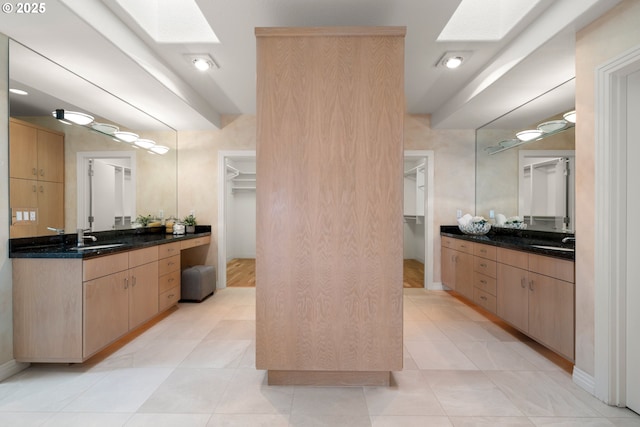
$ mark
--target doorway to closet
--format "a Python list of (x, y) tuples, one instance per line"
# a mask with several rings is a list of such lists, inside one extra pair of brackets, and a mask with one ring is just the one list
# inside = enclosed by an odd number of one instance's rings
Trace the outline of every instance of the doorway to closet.
[(219, 158), (219, 182), (222, 182), (222, 188), (219, 188), (219, 254), (218, 258), (219, 272), (218, 282), (220, 287), (255, 287), (256, 228), (256, 155), (254, 150), (244, 152), (221, 152)]
[(403, 223), (404, 258), (403, 263), (403, 288), (431, 288), (433, 277), (432, 237), (433, 233), (432, 225), (433, 209), (431, 201), (433, 192), (431, 188), (433, 181), (433, 153), (428, 151), (405, 151), (404, 162), (404, 190)]

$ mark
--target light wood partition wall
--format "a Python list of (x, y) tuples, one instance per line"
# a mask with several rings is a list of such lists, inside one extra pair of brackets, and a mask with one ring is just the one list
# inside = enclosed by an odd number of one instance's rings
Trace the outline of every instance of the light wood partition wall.
[(388, 384), (390, 371), (402, 370), (402, 279), (403, 245), (402, 238), (404, 74), (404, 27), (349, 27), (345, 28), (257, 28), (257, 247), (256, 271), (257, 323), (256, 367), (269, 370), (269, 384)]

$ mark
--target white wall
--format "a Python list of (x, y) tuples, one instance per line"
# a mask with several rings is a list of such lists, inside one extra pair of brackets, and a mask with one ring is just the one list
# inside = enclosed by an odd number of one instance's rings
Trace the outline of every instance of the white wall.
[(404, 259), (414, 259), (425, 263), (425, 224), (417, 224), (416, 221), (406, 221), (404, 224)]
[[(227, 261), (236, 258), (256, 258), (256, 192), (248, 190), (232, 192), (231, 185), (227, 185), (227, 196), (225, 205), (227, 210), (226, 214), (227, 224)], [(241, 171), (247, 173), (255, 173), (256, 168), (255, 159), (250, 160), (246, 159), (236, 159), (232, 161), (234, 166)]]

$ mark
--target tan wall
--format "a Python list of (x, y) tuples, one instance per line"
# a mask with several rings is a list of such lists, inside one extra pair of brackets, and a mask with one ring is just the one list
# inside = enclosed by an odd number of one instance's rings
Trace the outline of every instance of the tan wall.
[[(212, 224), (212, 243), (206, 256), (205, 264), (217, 266), (217, 245), (218, 239), (217, 220), (217, 170), (218, 152), (222, 150), (256, 150), (256, 125), (255, 116), (243, 115), (241, 116), (223, 116), (223, 126), (221, 130), (209, 131), (179, 132), (178, 137), (179, 154), (178, 159), (178, 208), (180, 215), (186, 215), (191, 209), (195, 209), (199, 224)], [(430, 117), (426, 115), (405, 115), (404, 144), (405, 150), (433, 150), (435, 159), (434, 248), (434, 282), (440, 282), (440, 248), (439, 225), (455, 224), (456, 209), (460, 209), (464, 212), (473, 212), (475, 200), (475, 130), (439, 130), (430, 128)]]
[(594, 281), (595, 207), (595, 145), (594, 141), (595, 127), (595, 68), (607, 62), (640, 43), (640, 0), (626, 0), (578, 33), (576, 43), (576, 108), (578, 120), (576, 127), (576, 261), (576, 366), (589, 374), (594, 375), (594, 301), (595, 285)]

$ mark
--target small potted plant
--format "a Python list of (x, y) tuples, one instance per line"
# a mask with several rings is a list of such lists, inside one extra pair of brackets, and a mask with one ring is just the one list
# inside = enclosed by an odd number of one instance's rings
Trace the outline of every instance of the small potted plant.
[(141, 227), (146, 227), (152, 222), (152, 218), (151, 215), (143, 216), (145, 215), (138, 215), (135, 222), (139, 224), (140, 224)]
[(197, 224), (196, 219), (193, 214), (190, 214), (183, 219), (183, 223), (185, 226), (187, 234), (188, 233), (194, 233), (196, 224)]

